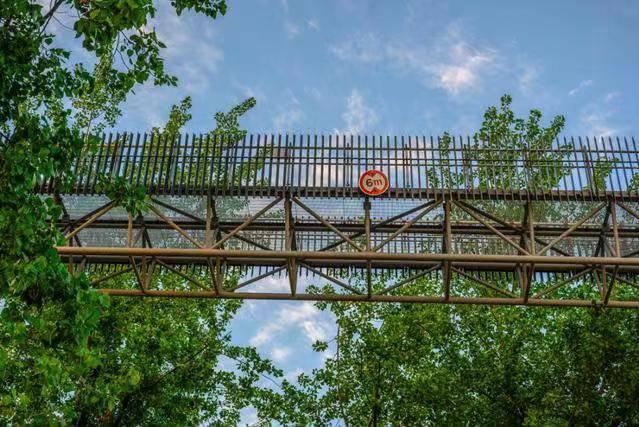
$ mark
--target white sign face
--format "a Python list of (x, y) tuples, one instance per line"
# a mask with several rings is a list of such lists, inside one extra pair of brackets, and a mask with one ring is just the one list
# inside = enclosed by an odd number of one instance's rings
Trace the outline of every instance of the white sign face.
[(378, 170), (368, 170), (362, 174), (359, 180), (359, 187), (362, 192), (367, 195), (372, 196), (378, 196), (384, 194), (388, 190), (389, 186), (389, 181), (386, 175), (382, 172)]

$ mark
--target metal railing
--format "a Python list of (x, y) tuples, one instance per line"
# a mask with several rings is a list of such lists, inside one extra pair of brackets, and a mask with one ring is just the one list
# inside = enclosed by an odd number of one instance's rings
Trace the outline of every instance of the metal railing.
[[(600, 200), (611, 198), (639, 200), (639, 151), (634, 138), (621, 137), (591, 138), (564, 138), (553, 142), (549, 150), (537, 150), (524, 142), (502, 149), (496, 149), (466, 137), (453, 137), (443, 145), (439, 137), (322, 135), (250, 135), (239, 141), (229, 138), (206, 135), (157, 135), (125, 133), (105, 135), (90, 153), (79, 158), (74, 166), (76, 178), (69, 192), (73, 194), (95, 194), (99, 179), (117, 176), (146, 187), (151, 194), (232, 196), (236, 195), (271, 196), (285, 192), (306, 197), (358, 197), (358, 177), (366, 170), (379, 169), (390, 179), (390, 189), (384, 197), (405, 198), (425, 198), (454, 193), (465, 198), (491, 199)], [(56, 190), (55, 182), (42, 182), (38, 187), (39, 192), (50, 193)]]

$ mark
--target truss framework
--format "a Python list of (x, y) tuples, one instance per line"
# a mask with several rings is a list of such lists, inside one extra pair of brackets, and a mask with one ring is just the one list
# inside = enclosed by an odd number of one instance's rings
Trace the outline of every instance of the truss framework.
[[(215, 196), (207, 195), (205, 217), (201, 218), (156, 198), (150, 206), (151, 217), (106, 219), (105, 215), (115, 207), (110, 202), (77, 219), (67, 218), (61, 223), (68, 245), (56, 248), (72, 270), (78, 272), (97, 264), (119, 265), (119, 269), (93, 281), (100, 292), (120, 296), (149, 296), (162, 297), (397, 302), (547, 306), (601, 306), (621, 308), (639, 308), (639, 293), (625, 292), (639, 287), (634, 280), (639, 273), (639, 251), (632, 247), (632, 239), (639, 237), (637, 224), (619, 221), (620, 214), (639, 221), (639, 212), (614, 196), (602, 202), (591, 202), (580, 216), (568, 224), (535, 222), (534, 211), (545, 202), (530, 200), (516, 203), (523, 206), (523, 214), (519, 221), (509, 221), (466, 198), (466, 193), (453, 191), (422, 201), (416, 206), (389, 218), (371, 219), (371, 200), (361, 197), (361, 216), (359, 221), (336, 221), (323, 216), (298, 196), (288, 191), (283, 191), (245, 220), (221, 222), (217, 214)], [(82, 247), (81, 234), (90, 229), (116, 229), (127, 232), (125, 244), (120, 247)], [(289, 292), (250, 292), (251, 286), (260, 280), (282, 272), (288, 277)], [(319, 293), (299, 292), (301, 271), (309, 272), (331, 283), (335, 289)], [(390, 246), (408, 236), (419, 243), (427, 238), (439, 240), (438, 251), (397, 251)], [(225, 287), (226, 278), (236, 266), (261, 266), (270, 268), (267, 272), (245, 278), (231, 288)], [(170, 230), (189, 246), (154, 247), (148, 232), (154, 229)], [(193, 285), (190, 289), (167, 289), (153, 279), (159, 271), (170, 271)], [(487, 236), (495, 243), (482, 253), (465, 253), (459, 239)], [(133, 274), (138, 285), (134, 290), (99, 287), (122, 274)], [(594, 290), (580, 299), (557, 296), (558, 292), (585, 280)], [(330, 242), (313, 250), (305, 250), (304, 232), (319, 232), (333, 236)], [(574, 239), (587, 238), (597, 241), (591, 254), (569, 252)], [(417, 284), (421, 278), (436, 274), (442, 286), (437, 293), (426, 293)], [(279, 233), (283, 239), (281, 247), (275, 248), (267, 241), (255, 239), (253, 233), (260, 230)], [(375, 284), (375, 271), (403, 271), (398, 279), (381, 287)], [(361, 272), (357, 283), (344, 279), (338, 272), (355, 267)], [(459, 280), (473, 283), (481, 292), (458, 294)], [(487, 272), (502, 272), (512, 279), (507, 285), (486, 277)], [(188, 273), (183, 265), (200, 265), (208, 272), (204, 275)], [(240, 241), (246, 249), (232, 249), (229, 244)], [(284, 209), (270, 218), (277, 205)], [(304, 213), (304, 221), (293, 210)], [(430, 218), (435, 211), (441, 213), (435, 218)], [(619, 287), (625, 291), (619, 297)]]

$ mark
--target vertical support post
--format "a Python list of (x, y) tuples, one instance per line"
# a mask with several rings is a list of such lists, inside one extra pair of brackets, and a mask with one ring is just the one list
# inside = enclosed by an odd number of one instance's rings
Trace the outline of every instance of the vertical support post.
[(128, 247), (132, 247), (133, 237), (132, 238), (133, 230), (133, 219), (131, 213), (128, 213), (127, 237), (127, 245)]
[[(366, 195), (364, 201), (364, 216), (365, 238), (365, 251), (368, 252), (371, 250), (371, 219), (370, 217), (371, 203), (368, 195)], [(366, 266), (367, 266), (366, 278), (367, 288), (367, 294), (370, 299), (372, 292), (372, 276), (371, 261), (367, 260)]]
[[(452, 248), (451, 213), (451, 201), (448, 199), (444, 201), (444, 218), (443, 229), (442, 252), (445, 254), (451, 253)], [(444, 296), (444, 300), (448, 301), (450, 297), (451, 264), (451, 261), (444, 261), (443, 266)]]
[[(612, 251), (612, 250), (607, 243), (606, 239), (606, 235), (610, 228), (609, 223), (612, 216), (614, 208), (613, 201), (610, 201), (607, 207), (601, 229), (599, 238), (595, 252), (595, 256), (606, 257), (606, 250)], [(601, 280), (599, 280), (599, 271), (595, 270), (594, 274), (597, 279), (597, 283), (602, 301), (606, 301), (609, 297), (608, 286), (606, 275), (606, 269), (604, 265), (601, 269), (603, 276)]]
[[(294, 230), (294, 221), (292, 213), (292, 203), (290, 193), (287, 193), (284, 200), (285, 220), (285, 250), (288, 251), (296, 250)], [(295, 258), (287, 258), (287, 267), (290, 285), (291, 296), (296, 296), (297, 280), (297, 266)]]
[(611, 202), (611, 206), (610, 211), (613, 230), (614, 246), (615, 252), (614, 256), (621, 257), (620, 240), (619, 238), (618, 225), (616, 210), (616, 201), (613, 199)]
[[(620, 238), (619, 240), (618, 224), (616, 210), (616, 200), (612, 199), (610, 207), (610, 211), (613, 233), (614, 245), (614, 249), (615, 253), (613, 255), (617, 257), (621, 257)], [(607, 305), (611, 296), (617, 277), (619, 265), (616, 265), (613, 270), (612, 278), (610, 282), (606, 288), (603, 300), (604, 305)], [(606, 269), (604, 265), (603, 270), (604, 280), (606, 275)]]
[[(210, 191), (207, 194), (207, 200), (205, 226), (205, 234), (204, 247), (209, 248), (213, 245), (213, 241), (217, 242), (222, 239), (219, 223), (219, 219), (216, 210), (215, 201)], [(218, 294), (222, 291), (223, 287), (224, 277), (222, 273), (223, 259), (217, 257), (214, 264), (211, 258), (207, 258), (207, 265), (208, 265), (214, 290)], [(223, 245), (220, 246), (223, 250)]]
[[(68, 261), (67, 268), (68, 272), (72, 274), (74, 270), (73, 257), (74, 256), (70, 256)], [(69, 239), (68, 244), (68, 246), (73, 246), (73, 239)]]
[[(525, 208), (525, 222), (528, 228), (528, 232), (526, 238), (527, 241), (525, 247), (531, 255), (535, 255), (536, 251), (533, 210), (532, 201), (527, 201)], [(525, 286), (523, 292), (523, 297), (524, 303), (527, 303), (530, 293), (534, 273), (535, 265), (531, 263), (527, 267), (525, 277)]]
[(211, 226), (213, 214), (213, 201), (209, 190), (207, 197), (206, 213), (205, 230), (205, 239), (204, 246), (209, 249), (211, 245)]
[(221, 273), (221, 258), (216, 258), (214, 264), (211, 258), (207, 258), (207, 262), (211, 276), (211, 278), (213, 285), (213, 289), (217, 295), (221, 293), (223, 280)]

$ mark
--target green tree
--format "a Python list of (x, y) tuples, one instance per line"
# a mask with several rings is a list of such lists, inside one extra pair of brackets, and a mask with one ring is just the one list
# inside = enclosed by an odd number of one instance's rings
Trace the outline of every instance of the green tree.
[[(113, 298), (91, 339), (91, 344), (102, 356), (102, 363), (77, 385), (75, 401), (79, 424), (197, 425), (231, 425), (239, 423), (240, 409), (251, 406), (262, 412), (276, 396), (270, 389), (258, 386), (258, 380), (281, 377), (283, 373), (257, 354), (256, 349), (232, 345), (230, 338), (229, 324), (240, 305), (240, 301), (176, 300)], [(144, 187), (130, 184), (126, 179), (105, 177), (103, 183), (105, 194), (135, 217), (146, 212), (149, 201)], [(177, 105), (172, 106), (166, 124), (152, 131), (158, 138), (168, 135), (177, 136), (191, 117), (191, 100), (187, 97)], [(198, 287), (169, 270), (162, 270), (157, 266), (150, 285), (173, 289), (192, 290)], [(116, 288), (133, 288), (138, 286), (135, 274), (128, 273), (105, 282), (102, 286)], [(235, 136), (244, 134), (236, 115), (232, 122), (221, 123), (217, 120), (214, 132), (223, 137), (228, 132)], [(212, 282), (205, 270), (191, 273), (201, 284)], [(230, 287), (237, 284), (238, 275), (228, 272), (225, 285)], [(236, 203), (218, 205), (224, 211), (231, 212), (243, 205)], [(186, 210), (201, 208), (199, 200)], [(237, 107), (227, 114), (219, 113), (215, 117), (228, 117)], [(165, 238), (173, 238), (169, 232)], [(250, 106), (256, 101), (249, 99)]]
[[(70, 111), (63, 106), (75, 102), (87, 106), (86, 126), (91, 127), (99, 112), (108, 120), (113, 111), (90, 103), (87, 94), (100, 95), (108, 105), (115, 105), (137, 84), (152, 81), (156, 84), (176, 84), (177, 79), (165, 72), (161, 51), (164, 45), (146, 25), (157, 9), (151, 0), (121, 1), (117, 0), (97, 1), (54, 0), (46, 11), (41, 4), (25, 0), (0, 0), (0, 169), (0, 276), (0, 420), (5, 423), (28, 424), (65, 424), (77, 419), (76, 388), (104, 359), (98, 347), (87, 345), (99, 324), (101, 312), (108, 306), (108, 300), (89, 290), (88, 279), (71, 275), (57, 257), (53, 245), (60, 242), (60, 235), (53, 225), (62, 211), (53, 198), (41, 198), (32, 192), (34, 187), (55, 181), (57, 188), (63, 189), (71, 176), (71, 166), (87, 147), (78, 128), (84, 126), (81, 120), (73, 124)], [(95, 54), (98, 66), (93, 74), (81, 63), (67, 64), (72, 52), (55, 46), (53, 35), (48, 32), (48, 25), (58, 12), (73, 18), (73, 30), (87, 52)], [(180, 0), (171, 2), (177, 13), (193, 10), (213, 18), (226, 12), (225, 0)], [(115, 51), (123, 63), (109, 65), (109, 57)]]
[(498, 188), (519, 189), (529, 188), (535, 190), (555, 187), (567, 171), (564, 161), (573, 149), (569, 144), (552, 147), (565, 124), (565, 117), (555, 116), (548, 127), (543, 127), (541, 123), (542, 113), (535, 109), (531, 110), (527, 119), (517, 118), (511, 108), (512, 99), (510, 95), (503, 95), (499, 108), (492, 106), (486, 110), (481, 128), (474, 136), (475, 143), (470, 152), (470, 159), (478, 165), (473, 175), (478, 179), (480, 189), (494, 189)]
[[(339, 419), (346, 425), (560, 425), (635, 425), (639, 419), (636, 402), (639, 397), (639, 368), (632, 362), (639, 353), (639, 340), (633, 332), (639, 325), (639, 317), (634, 311), (504, 307), (411, 305), (392, 304), (364, 305), (331, 303), (326, 307), (336, 315), (339, 329), (335, 341), (337, 353), (328, 358), (324, 367), (299, 378), (299, 386), (287, 388), (288, 397), (296, 410), (287, 420), (304, 424), (324, 425)], [(323, 350), (327, 345), (318, 342), (317, 348)]]
[[(270, 401), (271, 391), (256, 384), (262, 379), (282, 376), (282, 372), (258, 355), (254, 348), (232, 345), (229, 324), (242, 303), (229, 300), (180, 300), (113, 298), (110, 305), (91, 340), (91, 345), (99, 349), (103, 356), (102, 362), (77, 388), (76, 404), (80, 424), (134, 425), (236, 425), (240, 419), (240, 410), (252, 405), (260, 411)], [(193, 285), (167, 270), (154, 275), (154, 281), (172, 289), (193, 290)], [(137, 286), (135, 277), (128, 275), (111, 280), (103, 286), (129, 288)], [(206, 278), (204, 274), (195, 274), (203, 283)], [(230, 277), (228, 285), (234, 280)]]

